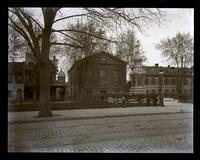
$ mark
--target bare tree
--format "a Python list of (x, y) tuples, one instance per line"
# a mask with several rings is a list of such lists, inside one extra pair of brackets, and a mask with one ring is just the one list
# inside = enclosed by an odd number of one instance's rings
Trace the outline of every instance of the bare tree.
[(49, 59), (50, 49), (52, 45), (66, 45), (72, 47), (83, 48), (83, 46), (71, 44), (70, 43), (57, 40), (55, 41), (51, 41), (51, 37), (52, 33), (60, 33), (65, 34), (66, 37), (68, 33), (77, 32), (87, 34), (91, 36), (98, 37), (98, 35), (93, 35), (85, 31), (75, 30), (67, 28), (59, 29), (54, 28), (56, 23), (60, 22), (65, 20), (67, 24), (67, 20), (80, 17), (87, 17), (92, 19), (108, 30), (112, 31), (112, 27), (118, 27), (129, 24), (137, 28), (141, 31), (146, 24), (154, 23), (159, 24), (161, 19), (161, 14), (160, 10), (156, 9), (148, 9), (138, 8), (134, 9), (114, 8), (84, 8), (84, 12), (79, 14), (69, 15), (65, 15), (59, 18), (56, 16), (59, 10), (60, 12), (62, 8), (41, 8), (42, 14), (42, 22), (39, 21), (31, 12), (26, 9), (22, 8), (9, 8), (9, 25), (25, 39), (31, 51), (37, 60), (39, 64), (40, 76), (40, 87), (39, 110), (39, 116), (44, 117), (51, 116), (52, 114), (51, 109), (49, 104), (50, 98), (50, 78)]
[[(91, 20), (84, 22), (77, 20), (78, 21), (74, 24), (69, 25), (69, 29), (79, 31), (83, 31), (89, 33), (87, 34), (80, 32), (72, 32), (67, 35), (64, 39), (65, 42), (70, 42), (70, 44), (76, 45), (83, 46), (83, 48), (78, 48), (67, 46), (64, 47), (63, 54), (62, 54), (66, 61), (70, 62), (71, 65), (76, 61), (84, 58), (93, 54), (97, 51), (103, 51), (101, 50), (108, 51), (110, 42), (110, 40), (106, 38), (105, 31), (99, 26)], [(91, 35), (95, 35), (96, 36), (91, 36)]]
[(165, 57), (166, 57), (168, 62), (171, 62), (171, 64), (175, 64), (178, 67), (184, 68), (189, 66), (193, 64), (193, 39), (189, 33), (177, 33), (175, 37), (164, 39), (160, 41), (160, 43), (156, 45), (156, 49), (157, 49), (161, 50), (161, 54)]
[(136, 52), (136, 47), (138, 39), (136, 37), (135, 33), (133, 31), (129, 30), (128, 30), (124, 33), (122, 33), (120, 34), (116, 43), (116, 55), (123, 60), (127, 62), (128, 70), (131, 71), (133, 70), (135, 63), (134, 65), (134, 61), (136, 54), (140, 54), (139, 55), (142, 59), (143, 62), (146, 61), (146, 56), (145, 58), (144, 52), (140, 46), (139, 51), (139, 53)]
[(179, 77), (177, 83), (177, 93), (178, 99), (183, 92), (183, 86), (184, 68), (185, 68), (191, 65), (193, 65), (193, 40), (192, 36), (188, 33), (177, 33), (175, 37), (165, 39), (160, 41), (160, 43), (156, 45), (156, 48), (160, 50), (162, 55), (167, 58), (167, 61), (177, 66), (178, 70), (177, 76)]
[(30, 48), (28, 47), (27, 46), (26, 41), (22, 38), (20, 34), (15, 31), (12, 27), (8, 27), (8, 34), (9, 32), (8, 37), (8, 60), (14, 62), (14, 61), (19, 59), (24, 58), (25, 54), (24, 53)]

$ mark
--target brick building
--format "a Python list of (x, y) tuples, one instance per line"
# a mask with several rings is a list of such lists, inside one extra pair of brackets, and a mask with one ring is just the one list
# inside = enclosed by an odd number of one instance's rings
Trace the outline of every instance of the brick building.
[(106, 52), (98, 52), (98, 53), (80, 60), (76, 61), (68, 71), (68, 76), (69, 90), (70, 94), (73, 99), (85, 99), (98, 98), (103, 95), (104, 96), (111, 94), (118, 94), (125, 93), (126, 91), (126, 63), (118, 58)]

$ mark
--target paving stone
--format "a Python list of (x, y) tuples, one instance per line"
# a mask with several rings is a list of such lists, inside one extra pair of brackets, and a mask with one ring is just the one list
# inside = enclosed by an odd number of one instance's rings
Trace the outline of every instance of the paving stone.
[(185, 114), (172, 115), (165, 117), (161, 115), (154, 116), (128, 117), (118, 118), (120, 117), (90, 120), (59, 121), (42, 122), (27, 124), (11, 124), (8, 126), (9, 130), (8, 139), (8, 151), (31, 152), (97, 152), (114, 153), (112, 152), (131, 153), (178, 152), (192, 152), (193, 141), (192, 138), (192, 119), (191, 114)]

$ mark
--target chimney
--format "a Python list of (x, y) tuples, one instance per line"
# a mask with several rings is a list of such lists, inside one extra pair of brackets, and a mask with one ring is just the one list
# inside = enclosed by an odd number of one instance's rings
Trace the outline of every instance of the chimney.
[(156, 62), (155, 67), (159, 67), (159, 64), (157, 63)]

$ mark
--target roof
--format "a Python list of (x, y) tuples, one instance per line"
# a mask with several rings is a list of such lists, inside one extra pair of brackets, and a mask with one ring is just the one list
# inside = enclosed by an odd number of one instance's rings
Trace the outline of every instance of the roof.
[(11, 74), (16, 73), (23, 73), (24, 67), (24, 62), (8, 62), (8, 73), (13, 73)]
[[(25, 62), (8, 62), (8, 73), (14, 74), (19, 73), (23, 73), (24, 70), (24, 66), (26, 69), (33, 69), (31, 70), (35, 69), (38, 69), (38, 63), (34, 64), (30, 63), (32, 64), (27, 65), (27, 63), (25, 66)], [(51, 68), (52, 69), (56, 71), (57, 68), (56, 67), (53, 63), (49, 60)]]
[(94, 52), (93, 55), (89, 56), (86, 57), (80, 60), (77, 60), (71, 67), (68, 71), (68, 72), (72, 70), (73, 69), (75, 65), (82, 63), (83, 63), (88, 60), (92, 58), (93, 57), (100, 55), (104, 55), (116, 60), (117, 61), (121, 63), (126, 64), (126, 62), (115, 56), (107, 52), (103, 51), (98, 51), (100, 52)]
[(146, 74), (145, 70), (142, 68), (134, 68), (132, 72), (132, 74)]
[(168, 75), (177, 76), (178, 71), (183, 70), (186, 74), (187, 75), (192, 75), (193, 69), (191, 68), (184, 68), (184, 69), (172, 67), (165, 67), (159, 66), (161, 67), (149, 66), (143, 66), (143, 68), (145, 71), (147, 75), (158, 75), (162, 69), (163, 73), (164, 71), (164, 75)]

